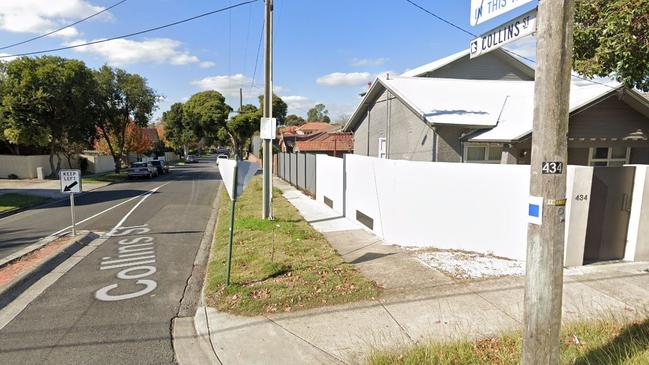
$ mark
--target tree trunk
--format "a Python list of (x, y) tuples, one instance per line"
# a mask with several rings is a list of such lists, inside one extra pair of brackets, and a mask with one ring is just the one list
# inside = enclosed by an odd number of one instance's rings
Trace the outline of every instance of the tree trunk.
[(54, 143), (53, 139), (50, 143), (49, 162), (51, 174), (47, 177), (54, 178), (55, 178), (58, 171), (58, 170), (55, 169), (54, 164), (53, 157), (54, 159), (54, 148), (55, 150)]
[(102, 134), (107, 143), (107, 145), (112, 156), (114, 160), (115, 166), (115, 172), (119, 174), (121, 166), (119, 155), (118, 157), (111, 143), (108, 133), (103, 125), (99, 126), (99, 127), (102, 132)]
[(184, 158), (186, 159), (188, 154), (188, 148), (187, 144), (184, 144), (183, 147), (184, 154)]

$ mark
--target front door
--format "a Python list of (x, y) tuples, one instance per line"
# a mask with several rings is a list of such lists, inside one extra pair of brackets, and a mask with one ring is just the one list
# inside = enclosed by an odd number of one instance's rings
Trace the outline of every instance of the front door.
[(602, 261), (621, 260), (624, 256), (630, 215), (632, 194), (635, 171), (635, 167), (594, 167), (593, 178), (590, 200), (584, 259), (584, 264)]

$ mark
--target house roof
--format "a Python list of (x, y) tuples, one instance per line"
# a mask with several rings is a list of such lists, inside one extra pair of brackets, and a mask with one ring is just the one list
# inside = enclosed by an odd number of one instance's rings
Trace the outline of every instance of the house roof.
[(152, 142), (155, 143), (159, 141), (161, 141), (160, 140), (157, 129), (153, 127), (146, 127), (148, 128), (143, 128), (144, 135)]
[(301, 152), (344, 151), (353, 151), (353, 134), (344, 132), (335, 132), (333, 133), (323, 133), (307, 140), (297, 140), (295, 143), (297, 149)]
[[(467, 49), (434, 61), (407, 71), (400, 75), (404, 77), (419, 77), (442, 68), (464, 58), (468, 58), (471, 50)], [(503, 49), (498, 49), (492, 52), (492, 53), (501, 57), (511, 65), (533, 77), (534, 73), (534, 69), (517, 58), (513, 57)]]
[(329, 123), (321, 122), (310, 122), (302, 125), (298, 127), (295, 131), (322, 131), (326, 130), (333, 129), (335, 126)]
[[(532, 132), (534, 81), (508, 81), (405, 77), (400, 77), (392, 79), (378, 78), (351, 117), (344, 130), (351, 131), (364, 119), (368, 108), (386, 89), (399, 99), (416, 115), (431, 126), (451, 125), (486, 130), (470, 136), (469, 141), (494, 142), (515, 141), (525, 137)], [(571, 86), (570, 111), (575, 112), (616, 92), (622, 88), (620, 84), (613, 82), (605, 84), (588, 82), (582, 80), (574, 79)], [(625, 89), (626, 93), (645, 101), (644, 106), (649, 112), (649, 102), (633, 90)]]

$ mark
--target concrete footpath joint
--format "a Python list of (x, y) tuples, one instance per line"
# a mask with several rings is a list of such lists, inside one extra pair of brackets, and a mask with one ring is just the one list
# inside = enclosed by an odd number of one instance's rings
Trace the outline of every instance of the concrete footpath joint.
[[(346, 261), (351, 262), (367, 277), (385, 288), (383, 296), (375, 300), (290, 313), (283, 313), (254, 317), (242, 317), (219, 312), (211, 308), (206, 308), (207, 318), (197, 315), (195, 323), (198, 333), (207, 333), (207, 325), (211, 330), (211, 338), (219, 358), (225, 364), (346, 363), (362, 363), (371, 351), (427, 342), (490, 336), (503, 331), (520, 330), (522, 325), (524, 288), (524, 277), (511, 277), (474, 281), (457, 281), (420, 263), (413, 251), (389, 245), (355, 222), (348, 220), (321, 203), (311, 199), (282, 181), (275, 180), (275, 184), (313, 227), (321, 232)], [(604, 316), (619, 316), (637, 318), (649, 314), (649, 264), (640, 262), (603, 265), (567, 270), (564, 282), (563, 315), (564, 321), (600, 318)]]

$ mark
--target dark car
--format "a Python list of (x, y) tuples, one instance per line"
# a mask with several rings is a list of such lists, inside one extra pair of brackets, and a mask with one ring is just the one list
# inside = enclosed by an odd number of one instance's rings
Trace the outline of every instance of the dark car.
[(185, 159), (187, 163), (197, 163), (199, 162), (197, 156), (193, 155), (187, 155), (186, 159)]
[(164, 160), (153, 160), (149, 162), (155, 167), (156, 167), (158, 174), (161, 175), (169, 173), (169, 167)]

